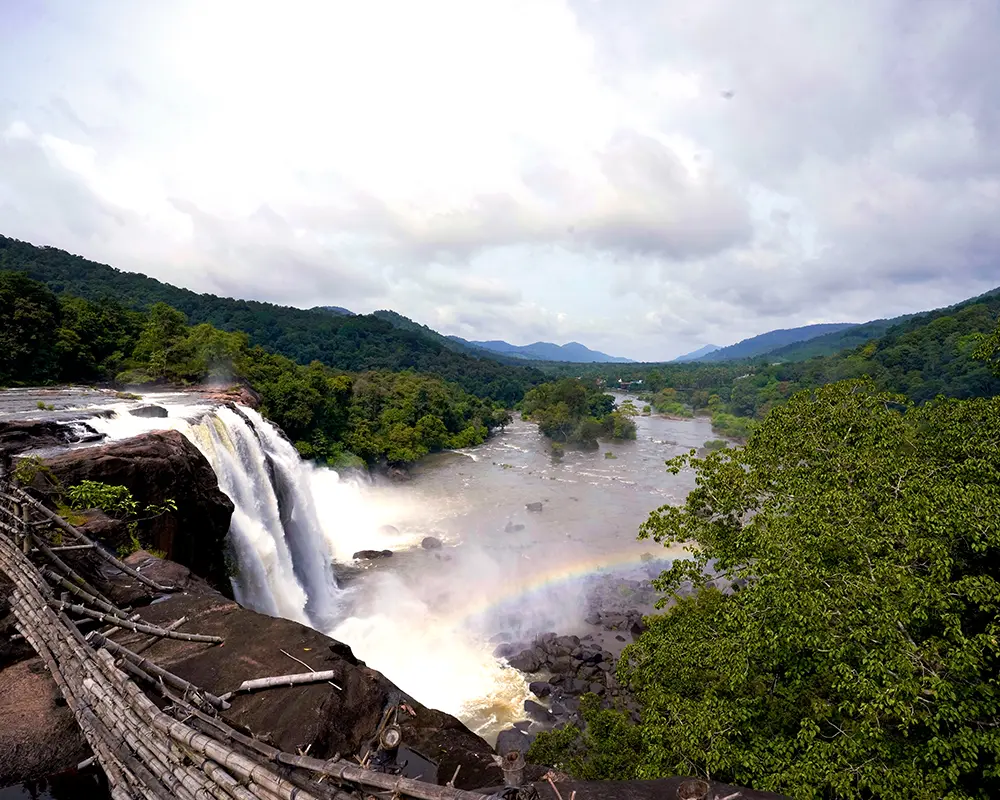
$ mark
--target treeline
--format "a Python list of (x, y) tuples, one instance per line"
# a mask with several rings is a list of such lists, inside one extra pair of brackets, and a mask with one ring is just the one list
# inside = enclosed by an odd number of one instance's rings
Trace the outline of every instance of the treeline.
[(183, 312), (159, 302), (143, 314), (107, 298), (96, 302), (66, 295), (56, 296), (50, 289), (20, 273), (0, 272), (0, 385), (39, 385), (49, 383), (115, 383), (123, 385), (171, 385), (247, 383), (262, 396), (262, 412), (284, 430), (303, 455), (338, 465), (411, 462), (434, 450), (480, 444), (494, 428), (505, 425), (511, 417), (501, 403), (471, 395), (459, 386), (434, 376), (403, 372), (370, 371), (353, 373), (333, 369), (316, 361), (305, 366), (250, 342), (246, 333), (220, 330), (206, 323), (190, 326)]
[(616, 410), (614, 397), (590, 382), (568, 378), (557, 382), (544, 384), (528, 392), (520, 406), (524, 417), (537, 423), (541, 432), (555, 442), (573, 444), (588, 448), (597, 447), (599, 438), (632, 439), (636, 438), (636, 425), (632, 418), (637, 413), (635, 407), (629, 402), (624, 403), (621, 408)]
[(373, 315), (348, 316), (196, 293), (135, 273), (124, 272), (51, 247), (41, 247), (0, 236), (0, 270), (20, 271), (45, 284), (58, 295), (64, 293), (95, 302), (113, 297), (126, 308), (143, 312), (160, 301), (184, 313), (191, 324), (207, 323), (220, 330), (246, 333), (251, 345), (260, 345), (304, 365), (316, 360), (333, 368), (352, 372), (411, 369), (457, 383), (472, 394), (511, 405), (520, 400), (528, 389), (546, 380), (537, 369), (474, 355), (446, 345), (416, 329), (405, 330)]
[(643, 399), (667, 414), (710, 413), (717, 432), (744, 438), (753, 422), (763, 420), (771, 409), (787, 401), (795, 392), (849, 379), (869, 377), (879, 389), (902, 394), (919, 404), (940, 396), (956, 398), (988, 397), (1000, 393), (1000, 380), (983, 362), (972, 357), (979, 341), (994, 329), (1000, 310), (1000, 294), (992, 293), (945, 310), (913, 317), (889, 329), (882, 337), (833, 355), (792, 363), (771, 363), (765, 358), (749, 362), (622, 365), (551, 365), (546, 368), (556, 375), (570, 372), (592, 379), (604, 379), (611, 386), (620, 378), (629, 381), (642, 380)]

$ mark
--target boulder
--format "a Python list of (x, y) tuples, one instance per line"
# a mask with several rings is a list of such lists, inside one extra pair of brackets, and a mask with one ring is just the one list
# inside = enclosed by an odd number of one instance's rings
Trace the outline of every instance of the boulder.
[(529, 691), (537, 697), (542, 698), (551, 694), (552, 690), (552, 684), (542, 681), (533, 681), (528, 684)]
[(104, 438), (104, 434), (99, 433), (87, 424), (78, 422), (72, 425), (52, 420), (13, 420), (0, 422), (0, 451), (6, 459), (26, 451), (62, 447), (72, 443), (98, 441)]
[(551, 669), (553, 673), (567, 675), (575, 672), (573, 661), (569, 656), (561, 656), (554, 659), (551, 663)]
[(502, 642), (493, 651), (493, 656), (496, 658), (506, 658), (518, 652), (517, 647), (514, 645), (507, 642)]
[(523, 753), (527, 751), (532, 740), (526, 733), (514, 727), (511, 727), (500, 732), (497, 737), (496, 750), (499, 755), (504, 756), (508, 753), (516, 750)]
[(571, 651), (580, 646), (580, 638), (574, 635), (570, 635), (566, 636), (558, 636), (553, 640), (553, 644), (557, 646), (567, 648)]
[(554, 721), (554, 717), (546, 707), (529, 699), (524, 701), (524, 708), (527, 715), (532, 719), (537, 721), (546, 722)]
[(526, 504), (526, 509), (530, 512), (540, 512), (543, 510), (543, 506), (542, 502), (532, 502)]
[[(58, 493), (61, 489), (88, 480), (127, 487), (141, 506), (176, 503), (176, 511), (167, 511), (141, 523), (139, 538), (174, 561), (179, 562), (224, 591), (229, 591), (230, 583), (225, 563), (225, 543), (234, 506), (231, 500), (220, 490), (215, 472), (200, 451), (179, 431), (158, 431), (100, 446), (71, 450), (46, 459), (46, 470), (37, 474), (31, 487), (43, 493)], [(127, 535), (121, 527), (117, 539), (101, 539), (113, 551), (130, 544)]]
[(352, 558), (356, 560), (373, 560), (391, 557), (394, 553), (390, 550), (362, 550), (354, 553)]
[(541, 661), (533, 650), (526, 649), (508, 659), (510, 666), (522, 672), (532, 673), (538, 671), (541, 667)]
[(444, 545), (441, 540), (432, 536), (423, 537), (421, 544), (422, 548), (430, 550), (439, 549)]
[(508, 521), (505, 526), (504, 531), (508, 533), (520, 531), (526, 527), (522, 524), (518, 523), (513, 523)]
[(385, 525), (381, 525), (378, 529), (379, 533), (386, 535), (393, 536), (399, 535), (399, 529), (392, 525), (387, 524)]
[(162, 406), (156, 405), (144, 405), (128, 410), (132, 416), (144, 418), (168, 418), (168, 410)]

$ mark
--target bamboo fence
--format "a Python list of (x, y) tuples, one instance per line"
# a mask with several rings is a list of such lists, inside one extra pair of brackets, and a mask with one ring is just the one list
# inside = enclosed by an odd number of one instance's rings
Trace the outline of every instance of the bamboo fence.
[[(331, 671), (269, 677), (248, 681), (219, 698), (94, 630), (85, 636), (77, 626), (93, 620), (153, 637), (179, 639), (211, 645), (223, 643), (221, 637), (178, 632), (182, 619), (166, 628), (135, 621), (127, 611), (116, 606), (54, 551), (75, 551), (88, 559), (92, 554), (158, 593), (174, 591), (129, 567), (9, 480), (0, 484), (0, 570), (14, 586), (10, 601), (19, 632), (43, 660), (106, 775), (114, 800), (353, 800), (388, 797), (424, 800), (488, 800), (486, 795), (370, 770), (340, 758), (323, 760), (282, 751), (234, 729), (219, 714), (229, 707), (228, 699), (236, 693), (327, 681), (336, 676)], [(46, 541), (46, 529), (69, 535), (70, 542)], [(140, 689), (137, 680), (150, 687), (164, 705), (158, 705)], [(53, 587), (71, 594), (78, 602), (56, 599)], [(32, 563), (31, 556), (44, 562), (40, 567)]]

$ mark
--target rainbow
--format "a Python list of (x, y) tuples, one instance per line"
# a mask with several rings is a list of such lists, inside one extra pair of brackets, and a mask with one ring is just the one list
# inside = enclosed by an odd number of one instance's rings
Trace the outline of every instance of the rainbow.
[[(605, 570), (639, 565), (643, 563), (643, 554), (631, 553), (623, 554), (606, 554), (581, 560), (570, 564), (560, 564), (547, 571), (535, 572), (518, 580), (505, 582), (499, 593), (472, 601), (458, 616), (458, 621), (467, 622), (515, 600), (523, 600), (535, 594), (540, 594), (554, 587), (578, 580)], [(690, 557), (684, 546), (676, 545), (653, 554), (655, 559), (675, 560)]]

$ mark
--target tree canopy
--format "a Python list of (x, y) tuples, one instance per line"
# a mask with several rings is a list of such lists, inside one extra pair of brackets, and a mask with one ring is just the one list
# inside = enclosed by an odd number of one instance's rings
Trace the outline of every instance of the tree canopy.
[(58, 297), (44, 285), (17, 273), (0, 273), (0, 385), (36, 385), (54, 382), (115, 382), (119, 385), (174, 385), (247, 383), (262, 395), (262, 412), (284, 430), (304, 456), (335, 464), (409, 463), (436, 449), (475, 446), (511, 418), (501, 403), (469, 394), (459, 386), (434, 375), (417, 375), (414, 371), (346, 373), (315, 361), (306, 366), (259, 346), (251, 347), (245, 332), (220, 330), (207, 323), (190, 326), (184, 313), (160, 301), (144, 313), (131, 311), (112, 300), (93, 302), (66, 295)]
[(637, 427), (632, 419), (636, 412), (631, 402), (624, 408), (615, 411), (615, 398), (590, 382), (567, 378), (559, 381), (543, 384), (531, 390), (526, 394), (521, 406), (525, 417), (536, 422), (544, 435), (558, 443), (568, 442), (586, 447), (597, 447), (597, 438), (635, 439)]
[[(634, 752), (627, 768), (640, 778), (692, 773), (803, 798), (988, 798), (1000, 794), (1000, 566), (1000, 398), (939, 399), (918, 407), (903, 396), (881, 392), (872, 381), (848, 381), (800, 393), (772, 411), (742, 448), (721, 450), (699, 460), (693, 454), (668, 462), (670, 470), (693, 469), (698, 481), (683, 506), (659, 508), (642, 527), (641, 536), (690, 547), (692, 560), (675, 562), (657, 584), (670, 593), (689, 580), (702, 590), (681, 598), (665, 614), (648, 617), (649, 629), (625, 649), (617, 675), (641, 704), (641, 721), (633, 728), (625, 715), (588, 731), (585, 738), (566, 732), (538, 744), (549, 760), (592, 771), (627, 742)], [(709, 587), (711, 569), (746, 586), (731, 594)]]

